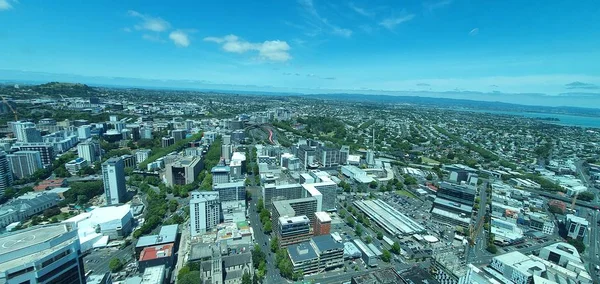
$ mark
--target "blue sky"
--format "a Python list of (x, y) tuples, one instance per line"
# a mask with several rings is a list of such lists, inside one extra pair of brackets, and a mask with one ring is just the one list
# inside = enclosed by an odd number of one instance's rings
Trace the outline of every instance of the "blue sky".
[(463, 0), (407, 1), (323, 1), (317, 0), (235, 1), (83, 1), (0, 0), (0, 79), (59, 79), (108, 84), (152, 85), (158, 83), (175, 87), (179, 85), (203, 87), (253, 88), (284, 91), (323, 92), (347, 91), (373, 93), (455, 93), (538, 94), (570, 96), (600, 97), (600, 5), (595, 1), (485, 1)]

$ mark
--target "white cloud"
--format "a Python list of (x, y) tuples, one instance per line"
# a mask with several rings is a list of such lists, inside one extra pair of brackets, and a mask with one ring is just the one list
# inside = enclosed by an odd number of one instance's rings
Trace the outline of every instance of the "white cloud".
[(10, 0), (0, 0), (0, 11), (12, 9), (13, 7)]
[(163, 32), (169, 30), (171, 27), (170, 23), (159, 17), (155, 17), (147, 15), (142, 14), (136, 11), (131, 10), (127, 13), (133, 17), (138, 18), (142, 21), (133, 27), (137, 30), (146, 30), (156, 32)]
[(413, 19), (416, 16), (413, 14), (408, 14), (401, 17), (398, 17), (386, 18), (378, 24), (390, 30), (392, 30), (398, 25), (402, 23), (407, 22)]
[(423, 4), (426, 9), (431, 12), (436, 9), (442, 8), (448, 5), (452, 4), (453, 0), (439, 0), (441, 1), (431, 2), (427, 2)]
[(306, 33), (312, 36), (317, 35), (325, 31), (325, 32), (344, 37), (349, 37), (352, 35), (353, 31), (349, 29), (338, 26), (329, 22), (327, 18), (322, 17), (318, 12), (314, 5), (312, 0), (299, 0), (298, 2), (305, 12), (306, 24), (310, 30)]
[(172, 31), (169, 35), (169, 38), (173, 41), (176, 46), (183, 47), (187, 47), (190, 45), (190, 41), (189, 37), (187, 33), (181, 30), (174, 30), (176, 31)]
[(250, 51), (257, 51), (260, 58), (265, 60), (283, 62), (290, 60), (291, 56), (289, 53), (290, 47), (287, 42), (278, 40), (266, 41), (259, 43), (253, 43), (244, 40), (235, 35), (229, 35), (222, 37), (208, 37), (204, 38), (204, 41), (220, 44), (223, 50), (227, 52), (241, 54)]
[(473, 29), (469, 32), (469, 36), (474, 36), (478, 35), (479, 31), (479, 28), (475, 28)]
[(370, 17), (374, 16), (374, 13), (372, 13), (363, 8), (358, 7), (353, 3), (351, 2), (349, 5), (349, 7), (357, 13), (363, 16)]
[(162, 42), (161, 38), (156, 34), (144, 34), (143, 33), (142, 38), (149, 41), (158, 42)]

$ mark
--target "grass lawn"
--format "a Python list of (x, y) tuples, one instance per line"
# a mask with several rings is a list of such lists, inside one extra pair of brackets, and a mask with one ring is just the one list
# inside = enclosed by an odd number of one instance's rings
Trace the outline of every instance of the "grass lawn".
[(424, 164), (438, 164), (439, 166), (440, 162), (427, 157), (421, 156), (422, 162)]
[(396, 194), (410, 198), (416, 198), (416, 197), (412, 192), (402, 189), (404, 190), (398, 190), (397, 189)]

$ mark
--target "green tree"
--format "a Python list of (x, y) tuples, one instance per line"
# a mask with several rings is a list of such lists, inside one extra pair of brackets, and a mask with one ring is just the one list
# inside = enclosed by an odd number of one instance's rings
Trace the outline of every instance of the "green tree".
[(169, 211), (173, 213), (173, 212), (177, 211), (178, 205), (178, 204), (176, 200), (170, 200), (169, 205)]
[(109, 262), (109, 268), (111, 272), (116, 273), (114, 272), (119, 272), (123, 267), (124, 266), (122, 262), (119, 258), (112, 258)]
[(252, 284), (252, 278), (249, 273), (245, 272), (242, 277), (242, 282), (240, 283), (245, 284)]
[(487, 251), (493, 254), (496, 254), (498, 251), (497, 247), (492, 243), (493, 244), (489, 244), (486, 248)]
[(594, 193), (590, 191), (586, 191), (584, 192), (583, 192), (578, 195), (578, 199), (584, 201), (592, 201), (595, 197)]
[(357, 224), (355, 229), (355, 233), (358, 237), (362, 236), (363, 232), (363, 229), (361, 225), (359, 224)]
[(178, 277), (177, 284), (194, 284), (201, 283), (201, 275), (200, 271), (192, 271), (188, 273), (183, 275), (182, 277)]
[(382, 240), (383, 238), (383, 233), (379, 231), (378, 233), (377, 231), (377, 238), (378, 240)]
[(264, 223), (263, 227), (263, 231), (267, 234), (271, 233), (272, 229), (272, 222), (269, 220), (268, 220)]
[(354, 227), (355, 223), (354, 219), (350, 216), (349, 215), (346, 219), (346, 221), (350, 227)]
[(391, 261), (391, 257), (392, 257), (390, 252), (388, 250), (384, 249), (382, 253), (381, 260), (388, 263)]
[(569, 238), (568, 241), (568, 243), (574, 246), (580, 254), (584, 254), (583, 253), (585, 250), (585, 245), (583, 241), (578, 239), (573, 239)]
[(278, 238), (276, 237), (274, 237), (271, 239), (270, 246), (271, 251), (275, 253), (279, 248)]
[(257, 202), (256, 209), (257, 212), (261, 212), (264, 208), (264, 202), (262, 198), (259, 198)]
[(372, 242), (372, 238), (369, 236), (368, 235), (365, 239), (365, 241), (368, 245), (369, 244)]
[(369, 183), (369, 187), (372, 189), (373, 189), (377, 188), (378, 184), (376, 181), (373, 181)]
[(394, 242), (391, 248), (391, 251), (395, 254), (400, 254), (401, 249), (399, 244), (398, 242)]

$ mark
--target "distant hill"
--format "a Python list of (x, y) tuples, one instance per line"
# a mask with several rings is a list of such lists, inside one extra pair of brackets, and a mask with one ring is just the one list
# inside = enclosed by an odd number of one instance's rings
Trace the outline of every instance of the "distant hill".
[(54, 97), (60, 97), (61, 95), (65, 97), (89, 97), (96, 96), (100, 94), (98, 90), (94, 88), (88, 86), (84, 84), (72, 83), (50, 82), (45, 84), (29, 86), (31, 90), (42, 95)]

